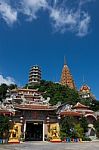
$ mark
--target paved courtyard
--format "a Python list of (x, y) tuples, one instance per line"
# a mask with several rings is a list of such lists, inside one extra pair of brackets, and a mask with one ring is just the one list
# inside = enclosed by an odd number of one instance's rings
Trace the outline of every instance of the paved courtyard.
[(99, 142), (94, 142), (78, 143), (56, 143), (40, 142), (24, 142), (26, 143), (18, 144), (4, 145), (0, 145), (0, 150), (99, 150)]

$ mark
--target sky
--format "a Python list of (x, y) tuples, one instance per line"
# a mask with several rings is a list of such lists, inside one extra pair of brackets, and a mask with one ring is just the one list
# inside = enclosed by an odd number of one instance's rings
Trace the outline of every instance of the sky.
[(15, 83), (19, 86), (25, 85), (28, 81), (28, 75), (30, 67), (34, 65), (39, 65), (42, 70), (42, 79), (49, 80), (55, 82), (59, 82), (60, 80), (62, 70), (64, 63), (64, 55), (66, 58), (66, 62), (69, 68), (75, 82), (77, 88), (80, 89), (80, 88), (84, 82), (90, 87), (93, 94), (99, 99), (99, 37), (99, 0), (27, 0), (0, 0), (0, 84), (4, 83), (8, 84)]

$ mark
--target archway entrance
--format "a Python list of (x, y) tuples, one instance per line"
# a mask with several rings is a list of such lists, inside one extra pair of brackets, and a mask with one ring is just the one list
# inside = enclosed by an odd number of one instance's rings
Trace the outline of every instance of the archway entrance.
[(26, 124), (26, 129), (25, 140), (28, 141), (43, 141), (43, 121), (27, 121)]

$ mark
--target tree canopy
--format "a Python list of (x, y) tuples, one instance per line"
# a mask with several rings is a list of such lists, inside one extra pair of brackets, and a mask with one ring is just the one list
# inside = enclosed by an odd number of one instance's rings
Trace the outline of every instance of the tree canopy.
[(85, 137), (85, 133), (86, 133), (88, 128), (88, 124), (86, 118), (83, 117), (79, 118), (74, 117), (70, 116), (65, 116), (67, 117), (62, 117), (60, 123), (60, 135), (63, 140), (64, 136), (66, 139), (66, 137), (75, 138), (84, 138)]
[(11, 90), (17, 87), (16, 83), (14, 86), (14, 84), (10, 84), (9, 86), (5, 84), (1, 84), (0, 87), (0, 101), (4, 101), (2, 100), (6, 98), (7, 91), (8, 89)]
[(92, 100), (91, 98), (87, 98), (85, 99), (81, 99), (80, 102), (85, 105), (90, 107), (90, 109), (92, 109), (94, 111), (98, 111), (99, 109), (99, 101), (97, 100)]
[(9, 122), (9, 118), (6, 116), (0, 115), (0, 138), (7, 138), (9, 135), (9, 127), (10, 129)]
[(98, 118), (96, 122), (95, 120), (94, 126), (96, 130), (96, 134), (99, 139), (99, 120)]

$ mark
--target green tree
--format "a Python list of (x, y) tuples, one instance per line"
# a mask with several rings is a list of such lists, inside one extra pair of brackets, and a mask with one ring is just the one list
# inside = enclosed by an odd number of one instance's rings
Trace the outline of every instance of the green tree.
[(8, 87), (6, 84), (1, 84), (0, 89), (0, 101), (4, 101), (3, 100), (6, 96), (7, 91)]
[(79, 122), (81, 126), (84, 130), (84, 132), (85, 134), (88, 130), (88, 123), (86, 117), (84, 117), (82, 116), (79, 120)]
[(9, 118), (6, 116), (1, 115), (0, 118), (0, 138), (8, 138), (9, 132), (9, 127), (10, 129), (9, 122)]
[(95, 102), (94, 100), (91, 104), (90, 102), (90, 108), (94, 111), (99, 111), (99, 101), (97, 99)]
[(89, 106), (90, 109), (94, 111), (99, 111), (99, 101), (97, 100), (92, 100), (91, 98), (87, 98), (85, 99), (81, 99), (80, 102), (85, 105), (88, 106)]
[(75, 124), (77, 124), (77, 120), (73, 117), (67, 116), (63, 118), (62, 118), (60, 122), (60, 136), (63, 140), (64, 137), (76, 137), (77, 135), (77, 133), (75, 131)]
[(96, 130), (96, 134), (99, 139), (99, 120), (98, 118), (94, 124), (94, 126)]
[(60, 122), (60, 136), (63, 140), (65, 138), (63, 137), (77, 138), (81, 138), (85, 137), (85, 132), (87, 132), (88, 126), (86, 119), (87, 118), (82, 117), (82, 119), (81, 117), (79, 121), (79, 118), (74, 117), (70, 116), (65, 116), (67, 117), (62, 117), (61, 121)]
[(0, 87), (0, 101), (2, 102), (4, 98), (5, 100), (8, 88), (10, 90), (17, 88), (17, 85), (15, 84), (10, 84), (9, 86), (5, 84), (1, 84)]
[(17, 88), (17, 85), (15, 84), (11, 84), (7, 87), (11, 90)]
[(83, 138), (84, 134), (84, 129), (82, 128), (80, 123), (76, 124), (75, 125), (74, 130), (75, 128), (76, 136), (79, 138)]

